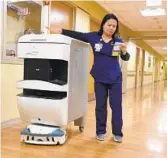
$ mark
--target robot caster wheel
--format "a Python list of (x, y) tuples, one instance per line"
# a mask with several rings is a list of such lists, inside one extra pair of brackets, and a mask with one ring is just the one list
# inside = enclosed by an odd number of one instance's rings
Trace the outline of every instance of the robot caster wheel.
[(84, 131), (84, 127), (80, 126), (79, 129), (80, 132), (83, 132)]

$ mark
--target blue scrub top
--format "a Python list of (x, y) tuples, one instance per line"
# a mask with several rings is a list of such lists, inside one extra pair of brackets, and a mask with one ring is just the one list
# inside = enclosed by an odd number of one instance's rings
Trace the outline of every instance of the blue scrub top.
[[(98, 82), (111, 84), (112, 83), (122, 82), (122, 74), (119, 62), (119, 56), (113, 56), (113, 49), (115, 42), (123, 42), (121, 38), (116, 37), (112, 40), (107, 43), (103, 41), (101, 36), (96, 32), (84, 33), (68, 30), (63, 29), (62, 35), (63, 34), (79, 40), (90, 43), (91, 47), (92, 47), (94, 56), (94, 60), (92, 68), (90, 72), (90, 73), (97, 83)], [(122, 59), (126, 61), (129, 60), (130, 55), (127, 52), (124, 56), (121, 51), (120, 54), (120, 55)], [(100, 50), (96, 48), (100, 46), (102, 46)]]

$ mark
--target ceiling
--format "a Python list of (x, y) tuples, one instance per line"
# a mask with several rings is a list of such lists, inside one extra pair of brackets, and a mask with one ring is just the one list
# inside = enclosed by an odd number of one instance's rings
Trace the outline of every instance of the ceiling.
[[(142, 40), (145, 42), (162, 56), (167, 59), (167, 50), (163, 50), (162, 48), (167, 45), (167, 15), (164, 16), (145, 17), (141, 15), (139, 10), (147, 8), (146, 5), (146, 1), (144, 0), (107, 0), (101, 1), (97, 0), (97, 4), (98, 3), (105, 9), (109, 12), (112, 12), (118, 16), (119, 21), (135, 33), (130, 37), (134, 40)], [(165, 9), (167, 14), (167, 0), (163, 0), (161, 5), (160, 7)]]

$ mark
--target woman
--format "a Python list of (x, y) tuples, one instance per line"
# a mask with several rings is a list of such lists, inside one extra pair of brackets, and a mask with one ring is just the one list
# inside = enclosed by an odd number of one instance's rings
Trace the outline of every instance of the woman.
[[(106, 130), (107, 112), (107, 99), (109, 95), (110, 106), (112, 110), (112, 120), (111, 122), (112, 126), (113, 140), (116, 142), (122, 142), (123, 133), (122, 132), (123, 121), (122, 118), (122, 74), (121, 69), (119, 63), (119, 56), (125, 61), (129, 60), (130, 55), (127, 52), (127, 47), (120, 38), (118, 38), (119, 25), (117, 17), (113, 14), (106, 14), (101, 23), (100, 29), (98, 32), (94, 32), (84, 33), (57, 28), (50, 28), (51, 31), (57, 34), (62, 34), (86, 42), (90, 43), (93, 50), (94, 56), (94, 63), (90, 72), (94, 79), (94, 83), (96, 100), (96, 106), (95, 110), (96, 116), (96, 138), (101, 141), (103, 141), (105, 137)], [(116, 43), (122, 43), (119, 45), (120, 50), (115, 50)]]

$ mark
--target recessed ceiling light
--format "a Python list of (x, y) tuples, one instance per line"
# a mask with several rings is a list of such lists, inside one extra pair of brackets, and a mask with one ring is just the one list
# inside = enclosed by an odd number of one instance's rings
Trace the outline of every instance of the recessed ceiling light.
[(162, 5), (162, 0), (146, 0), (146, 6), (151, 7), (155, 6), (159, 6)]
[(140, 10), (140, 12), (142, 15), (143, 16), (159, 16), (166, 15), (165, 9), (159, 8), (154, 9), (152, 8), (146, 8), (148, 9)]
[(166, 50), (167, 50), (167, 46), (165, 46), (161, 49)]

